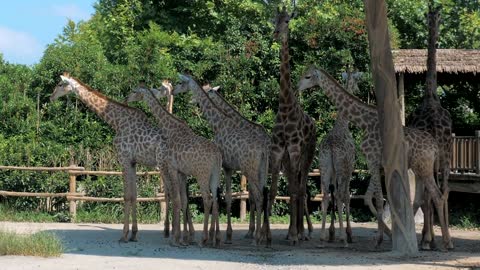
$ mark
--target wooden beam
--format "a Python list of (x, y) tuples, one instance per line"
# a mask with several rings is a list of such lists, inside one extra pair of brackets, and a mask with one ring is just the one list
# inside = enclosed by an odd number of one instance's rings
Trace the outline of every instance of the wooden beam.
[(0, 164), (0, 170), (18, 170), (37, 171), (69, 171), (73, 170), (78, 171), (83, 171), (86, 169), (83, 167), (72, 166), (68, 167), (35, 167), (15, 166), (1, 166)]

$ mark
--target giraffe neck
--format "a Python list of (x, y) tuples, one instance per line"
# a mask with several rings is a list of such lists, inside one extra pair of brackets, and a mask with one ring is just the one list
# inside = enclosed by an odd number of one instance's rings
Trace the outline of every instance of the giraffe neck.
[(378, 117), (376, 108), (364, 103), (355, 96), (347, 91), (332, 77), (324, 71), (318, 71), (322, 74), (317, 76), (317, 84), (324, 90), (326, 95), (334, 102), (340, 115), (352, 122), (356, 126), (364, 130), (367, 130), (378, 122)]
[(262, 126), (256, 123), (251, 121), (246, 118), (239, 112), (217, 92), (212, 93), (208, 96), (213, 100), (216, 105), (226, 113), (239, 124), (242, 126), (248, 125), (252, 125), (262, 127)]
[(147, 93), (143, 96), (145, 101), (148, 105), (154, 117), (157, 121), (157, 123), (160, 128), (164, 128), (171, 127), (172, 124), (178, 124), (182, 125), (185, 124), (184, 122), (168, 112), (160, 103), (158, 99), (161, 95), (159, 91), (155, 89), (147, 89)]
[[(78, 97), (88, 108), (94, 112), (117, 132), (119, 131), (122, 124), (127, 123), (132, 121), (132, 114), (142, 114), (137, 110), (129, 107), (113, 100), (98, 92), (75, 80), (71, 82), (74, 90)], [(142, 116), (146, 117), (143, 113)]]
[(282, 37), (282, 43), (280, 55), (281, 62), (280, 67), (280, 82), (279, 105), (279, 110), (283, 113), (290, 113), (296, 109), (298, 105), (296, 92), (292, 88), (291, 84), (290, 63), (289, 47), (288, 42), (288, 32)]
[(195, 96), (203, 115), (211, 125), (213, 129), (217, 131), (222, 129), (227, 126), (235, 126), (235, 121), (230, 117), (211, 100), (208, 95), (196, 82), (192, 81), (190, 84), (190, 88)]
[(428, 14), (429, 34), (429, 38), (427, 54), (427, 61), (426, 84), (425, 99), (428, 99), (438, 101), (439, 99), (437, 93), (436, 95), (437, 83), (436, 56), (436, 49), (439, 32), (439, 15), (438, 10), (431, 10)]

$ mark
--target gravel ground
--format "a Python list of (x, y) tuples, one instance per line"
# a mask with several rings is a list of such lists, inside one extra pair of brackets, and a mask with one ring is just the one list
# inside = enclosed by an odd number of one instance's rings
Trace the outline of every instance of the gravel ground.
[[(139, 242), (119, 243), (122, 224), (80, 224), (58, 223), (24, 223), (0, 222), (0, 228), (25, 233), (31, 233), (39, 231), (51, 231), (62, 239), (66, 249), (64, 254), (57, 258), (45, 258), (18, 256), (0, 256), (0, 269), (8, 270), (31, 269), (133, 269), (137, 270), (160, 269), (206, 269), (211, 270), (224, 269), (228, 270), (239, 269), (318, 269), (322, 268), (349, 269), (463, 269), (480, 268), (480, 231), (451, 230), (456, 250), (447, 252), (437, 251), (421, 251), (416, 258), (404, 258), (396, 256), (389, 252), (391, 244), (387, 237), (381, 249), (374, 249), (375, 223), (353, 223), (354, 242), (347, 248), (342, 247), (341, 242), (325, 243), (324, 247), (320, 249), (318, 223), (314, 231), (313, 240), (304, 242), (300, 246), (292, 247), (284, 239), (287, 232), (287, 225), (272, 225), (273, 241), (271, 248), (257, 247), (252, 244), (252, 240), (243, 238), (249, 226), (245, 224), (234, 224), (234, 240), (232, 245), (223, 244), (220, 248), (200, 247), (196, 244), (183, 248), (171, 247), (168, 239), (163, 238), (163, 225), (139, 225)], [(196, 225), (196, 240), (200, 238), (201, 225)], [(440, 243), (440, 231), (436, 228), (436, 242)], [(223, 234), (226, 226), (222, 223), (221, 228)]]

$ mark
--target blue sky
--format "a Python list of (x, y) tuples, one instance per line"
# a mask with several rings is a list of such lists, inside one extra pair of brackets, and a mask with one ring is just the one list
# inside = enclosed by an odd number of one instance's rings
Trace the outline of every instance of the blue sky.
[(47, 45), (53, 42), (56, 37), (62, 33), (64, 27), (69, 19), (77, 22), (81, 20), (88, 20), (94, 12), (93, 4), (97, 1), (93, 0), (9, 0), (7, 1), (2, 1), (2, 7), (0, 10), (0, 51), (3, 55), (5, 61), (12, 63), (31, 65), (39, 62)]

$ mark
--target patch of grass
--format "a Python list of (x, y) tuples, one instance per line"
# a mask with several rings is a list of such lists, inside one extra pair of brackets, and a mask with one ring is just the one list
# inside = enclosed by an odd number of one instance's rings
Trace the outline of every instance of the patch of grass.
[(41, 232), (29, 235), (23, 235), (12, 232), (0, 230), (0, 255), (13, 255), (30, 256), (53, 257), (57, 257), (63, 254), (64, 248), (59, 238), (54, 234), (46, 232)]
[(36, 211), (17, 211), (4, 205), (0, 204), (0, 221), (26, 222), (58, 222), (55, 216), (48, 213)]
[(466, 214), (468, 215), (464, 215), (460, 216), (457, 220), (453, 220), (455, 221), (454, 226), (461, 229), (466, 229), (470, 230), (475, 229), (480, 229), (480, 225), (473, 215), (470, 215)]

